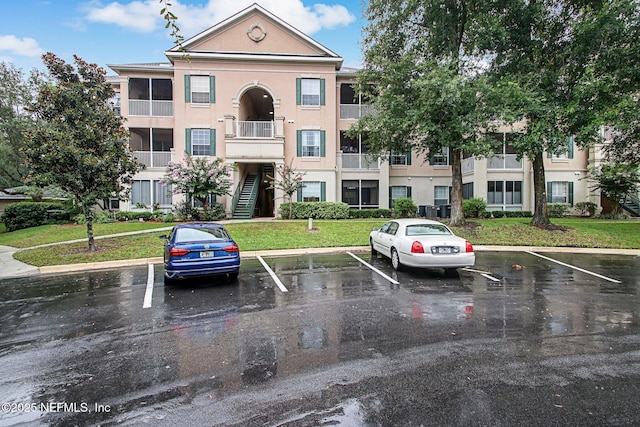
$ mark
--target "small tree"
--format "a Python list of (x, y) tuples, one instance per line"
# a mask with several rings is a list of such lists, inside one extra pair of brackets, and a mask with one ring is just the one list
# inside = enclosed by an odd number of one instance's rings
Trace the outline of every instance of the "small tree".
[(79, 56), (74, 56), (76, 68), (50, 53), (43, 55), (43, 61), (55, 83), (41, 87), (36, 101), (28, 109), (34, 114), (35, 122), (33, 128), (25, 132), (24, 145), (25, 163), (29, 174), (26, 179), (27, 183), (44, 186), (53, 185), (68, 193), (82, 208), (86, 221), (89, 251), (96, 251), (93, 233), (93, 207), (101, 200), (126, 194), (125, 184), (130, 184), (134, 175), (144, 167), (134, 159), (128, 144), (128, 134), (123, 125), (123, 118), (116, 115), (109, 101), (115, 95), (112, 87), (106, 80), (106, 72), (95, 64), (86, 63)]
[(294, 193), (299, 189), (306, 187), (306, 186), (303, 182), (304, 172), (299, 172), (292, 168), (290, 163), (289, 165), (276, 166), (275, 170), (277, 177), (266, 176), (272, 183), (269, 189), (278, 189), (284, 192), (289, 204), (289, 218), (292, 218), (292, 198)]
[(221, 196), (229, 194), (232, 183), (231, 176), (232, 166), (224, 164), (224, 160), (219, 158), (214, 159), (210, 159), (206, 157), (196, 157), (186, 154), (183, 162), (169, 162), (165, 176), (161, 180), (162, 184), (166, 186), (171, 185), (173, 194), (185, 194), (201, 202), (203, 207), (205, 219), (208, 217), (208, 198), (210, 194)]
[(640, 182), (640, 170), (638, 165), (621, 163), (605, 163), (597, 167), (588, 169), (588, 178), (596, 182), (591, 188), (594, 190), (600, 190), (602, 195), (612, 202), (615, 215), (621, 213), (622, 207), (630, 196), (637, 193)]

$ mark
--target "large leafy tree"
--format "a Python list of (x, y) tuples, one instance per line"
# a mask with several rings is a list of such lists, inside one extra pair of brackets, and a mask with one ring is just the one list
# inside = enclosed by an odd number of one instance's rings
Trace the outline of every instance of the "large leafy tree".
[[(484, 69), (488, 51), (482, 49), (484, 39), (492, 37), (495, 30), (491, 19), (494, 3), (468, 0), (439, 0), (395, 2), (384, 0), (371, 0), (365, 12), (368, 23), (364, 30), (364, 68), (358, 77), (360, 91), (373, 100), (375, 113), (364, 117), (351, 129), (350, 133), (367, 132), (372, 151), (381, 153), (404, 152), (410, 149), (420, 154), (433, 154), (445, 149), (451, 152), (452, 177), (451, 214), (450, 225), (461, 225), (464, 221), (462, 202), (462, 152), (473, 155), (488, 154), (492, 149), (492, 141), (486, 136), (504, 117), (506, 104), (495, 94), (499, 87), (488, 85)], [(502, 81), (506, 91), (510, 86)]]
[(205, 219), (208, 217), (208, 201), (209, 195), (215, 195), (220, 196), (229, 194), (232, 183), (231, 177), (232, 167), (225, 164), (223, 159), (218, 158), (214, 159), (210, 159), (206, 157), (196, 157), (186, 154), (183, 162), (169, 162), (166, 173), (162, 180), (163, 185), (172, 187), (172, 191), (177, 194), (184, 194), (201, 202), (204, 212)]
[(86, 222), (89, 250), (96, 251), (93, 232), (93, 209), (99, 201), (112, 197), (123, 197), (134, 175), (143, 168), (133, 157), (128, 145), (128, 132), (123, 126), (123, 118), (116, 115), (109, 101), (114, 96), (114, 91), (106, 80), (106, 72), (95, 64), (90, 64), (75, 55), (75, 66), (66, 63), (51, 52), (43, 55), (43, 62), (54, 82), (40, 89), (37, 99), (29, 108), (35, 118), (35, 125), (25, 133), (24, 148), (25, 162), (29, 173), (27, 181), (43, 186), (54, 185), (71, 195), (83, 210)]
[(23, 72), (12, 64), (3, 62), (0, 65), (0, 189), (18, 186), (22, 185), (23, 178), (26, 173), (23, 163), (23, 157), (21, 150), (25, 130), (32, 125), (33, 121), (31, 114), (25, 108), (32, 103), (37, 95), (38, 88), (46, 82), (46, 76), (40, 71), (33, 69), (27, 77)]
[(595, 183), (592, 188), (599, 190), (606, 198), (612, 202), (614, 214), (618, 214), (622, 212), (622, 206), (632, 197), (637, 196), (638, 190), (638, 185), (640, 185), (640, 166), (636, 164), (622, 163), (604, 163), (596, 167), (590, 168), (588, 172), (588, 177)]
[(566, 142), (569, 135), (577, 135), (576, 141), (583, 147), (597, 141), (599, 127), (604, 124), (619, 125), (629, 120), (622, 118), (621, 111), (637, 93), (638, 29), (638, 6), (635, 0), (594, 1), (568, 0), (510, 0), (504, 2), (504, 9), (496, 17), (501, 31), (496, 32), (495, 37), (487, 41), (495, 52), (492, 70), (494, 76), (507, 77), (518, 82), (522, 96), (519, 100), (519, 107), (528, 124), (525, 132), (515, 134), (512, 143), (520, 155), (528, 157), (533, 163), (535, 202), (532, 224), (541, 225), (548, 223), (544, 160), (544, 153), (558, 153), (567, 149)]

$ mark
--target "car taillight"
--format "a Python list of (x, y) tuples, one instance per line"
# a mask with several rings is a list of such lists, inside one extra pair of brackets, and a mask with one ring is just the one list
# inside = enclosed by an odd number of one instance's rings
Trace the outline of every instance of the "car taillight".
[(465, 244), (465, 252), (469, 253), (470, 252), (474, 252), (474, 250), (472, 244), (468, 241), (466, 241)]
[(411, 253), (424, 253), (424, 248), (422, 244), (418, 241), (414, 241), (411, 248)]
[(170, 257), (179, 257), (185, 255), (190, 252), (190, 250), (182, 248), (178, 248), (174, 247), (170, 249), (169, 254)]
[(234, 244), (223, 248), (224, 251), (230, 253), (235, 253), (239, 252), (239, 248), (237, 244)]

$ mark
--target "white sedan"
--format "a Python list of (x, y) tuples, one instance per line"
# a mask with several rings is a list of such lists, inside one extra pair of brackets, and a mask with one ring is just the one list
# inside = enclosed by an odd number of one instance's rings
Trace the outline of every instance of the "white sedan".
[(448, 272), (460, 267), (472, 267), (475, 262), (475, 254), (472, 244), (468, 241), (455, 235), (447, 226), (440, 222), (426, 219), (411, 218), (391, 220), (370, 233), (370, 243), (372, 256), (379, 253), (391, 259), (392, 266), (396, 270), (400, 270), (404, 266), (427, 268), (445, 268)]

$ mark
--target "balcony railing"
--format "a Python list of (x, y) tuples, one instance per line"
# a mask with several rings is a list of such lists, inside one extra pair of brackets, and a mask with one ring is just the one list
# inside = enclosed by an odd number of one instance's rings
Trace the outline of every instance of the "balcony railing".
[(144, 164), (147, 168), (160, 167), (166, 167), (171, 160), (171, 152), (161, 152), (139, 151), (134, 151), (134, 156), (140, 163)]
[(373, 105), (359, 104), (340, 104), (340, 119), (359, 119), (364, 116), (373, 113), (374, 109)]
[(487, 169), (523, 169), (523, 164), (522, 159), (517, 161), (517, 155), (513, 154), (504, 154), (506, 155), (487, 157)]
[(475, 158), (471, 157), (470, 158), (466, 158), (462, 160), (462, 173), (470, 173), (474, 172), (474, 159)]
[(251, 138), (270, 139), (274, 138), (274, 125), (273, 121), (239, 121), (235, 123), (237, 126), (236, 133), (237, 137), (242, 138)]
[(362, 169), (379, 170), (379, 164), (378, 160), (364, 154), (348, 154), (342, 153), (342, 167), (345, 169)]
[(148, 116), (169, 117), (173, 116), (173, 101), (147, 100), (129, 100), (129, 115), (136, 116)]

